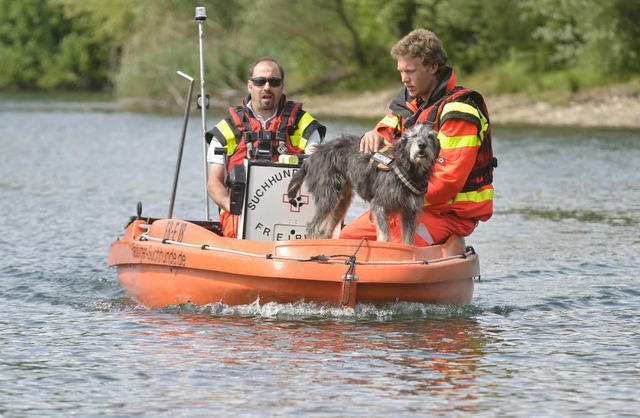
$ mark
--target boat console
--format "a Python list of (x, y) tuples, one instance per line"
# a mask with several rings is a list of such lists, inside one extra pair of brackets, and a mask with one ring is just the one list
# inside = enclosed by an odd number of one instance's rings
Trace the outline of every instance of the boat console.
[(289, 162), (252, 161), (246, 160), (244, 166), (238, 165), (234, 167), (235, 171), (228, 176), (228, 186), (232, 193), (232, 213), (240, 215), (238, 237), (258, 241), (278, 241), (300, 239), (306, 238), (306, 226), (316, 211), (311, 197), (304, 186), (298, 196), (290, 201), (287, 192), (288, 186), (292, 176), (302, 166), (292, 156), (283, 156), (280, 160)]

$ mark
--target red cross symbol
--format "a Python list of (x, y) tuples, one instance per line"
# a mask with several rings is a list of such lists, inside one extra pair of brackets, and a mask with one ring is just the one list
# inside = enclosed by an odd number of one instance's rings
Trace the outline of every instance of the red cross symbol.
[(289, 204), (290, 212), (300, 212), (302, 206), (309, 204), (309, 196), (305, 195), (300, 195), (294, 199), (290, 201), (287, 194), (283, 194), (282, 202)]

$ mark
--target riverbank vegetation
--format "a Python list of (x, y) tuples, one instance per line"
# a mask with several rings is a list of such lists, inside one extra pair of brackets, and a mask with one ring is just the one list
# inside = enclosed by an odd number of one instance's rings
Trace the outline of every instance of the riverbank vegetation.
[(379, 90), (398, 83), (397, 71), (389, 53), (391, 46), (412, 28), (425, 27), (439, 35), (458, 75), (489, 94), (520, 93), (554, 101), (591, 87), (638, 81), (640, 73), (640, 2), (625, 0), (431, 0), (298, 0), (204, 0), (196, 1), (174, 0), (0, 0), (0, 91), (63, 91), (70, 90), (112, 92), (116, 98), (142, 100), (168, 107), (179, 104), (184, 94), (184, 81), (175, 75), (178, 69), (199, 78), (198, 26), (194, 19), (195, 7), (205, 6), (209, 17), (204, 25), (207, 91), (220, 103), (244, 90), (249, 65), (257, 57), (267, 55), (278, 59), (286, 68), (287, 92), (309, 95), (351, 91)]

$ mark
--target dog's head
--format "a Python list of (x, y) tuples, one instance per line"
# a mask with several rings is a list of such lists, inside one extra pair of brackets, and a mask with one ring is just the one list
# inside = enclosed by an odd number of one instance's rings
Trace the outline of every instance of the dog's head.
[(409, 159), (412, 164), (423, 168), (429, 170), (433, 165), (438, 156), (440, 149), (440, 145), (437, 136), (437, 132), (430, 127), (423, 124), (417, 124), (405, 131), (400, 141), (408, 152)]

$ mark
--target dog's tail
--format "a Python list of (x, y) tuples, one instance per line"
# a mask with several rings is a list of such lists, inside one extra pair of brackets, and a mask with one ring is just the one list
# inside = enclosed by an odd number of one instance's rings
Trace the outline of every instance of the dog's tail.
[(307, 166), (304, 162), (299, 169), (294, 173), (290, 181), (288, 188), (288, 197), (290, 201), (296, 198), (305, 178), (307, 173), (306, 168)]

